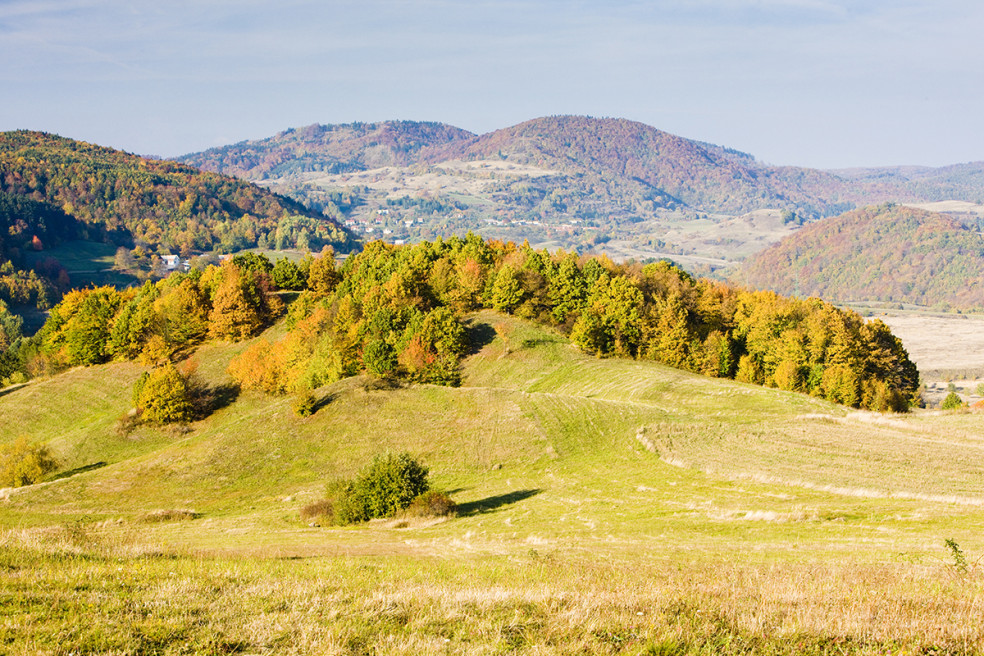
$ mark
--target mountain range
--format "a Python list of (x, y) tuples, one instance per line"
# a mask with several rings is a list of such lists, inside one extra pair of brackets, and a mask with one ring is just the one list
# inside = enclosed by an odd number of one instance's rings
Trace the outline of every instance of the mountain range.
[[(740, 151), (679, 137), (644, 124), (623, 119), (555, 116), (536, 119), (481, 135), (439, 123), (400, 121), (338, 125), (314, 125), (285, 131), (265, 139), (247, 141), (176, 158), (199, 168), (287, 187), (302, 186), (316, 173), (341, 174), (393, 167), (413, 168), (406, 174), (420, 173), (423, 167), (439, 167), (448, 162), (503, 162), (539, 170), (544, 178), (567, 177), (613, 204), (612, 215), (643, 208), (625, 200), (634, 193), (652, 202), (651, 210), (683, 206), (703, 212), (743, 213), (764, 208), (786, 209), (813, 218), (835, 214), (857, 205), (889, 201), (975, 200), (984, 188), (984, 162), (935, 169), (923, 167), (898, 167), (828, 171), (799, 167), (767, 165)], [(577, 206), (567, 212), (577, 217)]]

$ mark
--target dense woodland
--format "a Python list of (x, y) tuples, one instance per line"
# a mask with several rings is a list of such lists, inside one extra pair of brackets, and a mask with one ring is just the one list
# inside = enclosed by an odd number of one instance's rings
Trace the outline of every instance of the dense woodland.
[(936, 306), (942, 308), (984, 308), (984, 237), (978, 220), (969, 225), (943, 215), (893, 204), (860, 209), (805, 227), (781, 242), (752, 257), (744, 264), (739, 279), (747, 284), (797, 296), (817, 296), (837, 301), (874, 300)]
[(230, 373), (240, 386), (276, 394), (298, 393), (362, 372), (374, 377), (447, 385), (459, 384), (459, 364), (469, 345), (465, 316), (474, 309), (490, 308), (560, 328), (580, 349), (592, 354), (650, 360), (709, 375), (808, 393), (854, 407), (901, 411), (917, 401), (918, 374), (898, 339), (879, 321), (867, 323), (859, 316), (816, 299), (792, 300), (770, 292), (754, 292), (692, 277), (669, 263), (616, 265), (606, 258), (584, 258), (572, 253), (551, 253), (470, 236), (403, 247), (373, 241), (337, 269), (331, 250), (298, 266), (284, 259), (274, 264), (260, 255), (239, 255), (221, 266), (174, 276), (123, 292), (108, 287), (71, 291), (53, 310), (43, 329), (31, 339), (14, 340), (6, 355), (6, 377), (47, 374), (68, 366), (96, 364), (114, 359), (136, 359), (149, 365), (166, 365), (206, 339), (242, 340), (256, 335), (286, 311), (277, 289), (302, 290), (286, 312), (287, 336), (274, 343), (259, 339), (231, 364)]
[(326, 243), (346, 249), (350, 238), (335, 222), (312, 212), (295, 202), (233, 178), (201, 171), (174, 162), (153, 160), (44, 133), (21, 131), (0, 134), (0, 191), (8, 196), (0, 205), (0, 220), (17, 225), (21, 234), (26, 234), (20, 207), (11, 208), (11, 195), (45, 205), (29, 208), (29, 215), (47, 222), (73, 220), (71, 228), (78, 237), (124, 244), (136, 241), (186, 256), (195, 251), (219, 249), (229, 253), (273, 241), (279, 224), (285, 217), (304, 217), (310, 246), (319, 248)]
[(233, 252), (252, 247), (319, 249), (328, 244), (345, 251), (352, 246), (351, 237), (334, 221), (299, 204), (239, 180), (166, 161), (158, 161), (43, 133), (20, 131), (0, 134), (0, 300), (9, 308), (33, 307), (43, 310), (50, 308), (70, 286), (70, 279), (58, 262), (42, 257), (44, 251), (70, 239), (111, 243), (133, 251), (123, 259), (138, 260), (150, 270), (157, 254), (178, 254), (185, 258), (202, 251)]

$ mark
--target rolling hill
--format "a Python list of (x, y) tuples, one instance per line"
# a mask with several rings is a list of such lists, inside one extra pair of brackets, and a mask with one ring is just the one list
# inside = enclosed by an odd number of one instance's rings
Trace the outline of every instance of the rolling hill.
[[(981, 645), (974, 627), (980, 580), (948, 566), (944, 537), (973, 556), (983, 548), (978, 530), (984, 496), (976, 459), (981, 445), (977, 414), (882, 416), (848, 411), (808, 396), (698, 376), (652, 363), (585, 356), (558, 334), (510, 317), (484, 311), (469, 318), (475, 349), (463, 364), (461, 388), (414, 385), (380, 390), (355, 377), (315, 390), (323, 407), (306, 420), (291, 414), (289, 399), (245, 392), (185, 433), (146, 426), (126, 437), (111, 428), (128, 406), (138, 366), (113, 364), (78, 369), (2, 392), (0, 443), (24, 434), (49, 444), (62, 462), (60, 478), (0, 494), (0, 597), (5, 603), (4, 641), (11, 654), (63, 650), (301, 652), (447, 653), (486, 649), (524, 653), (699, 653), (822, 653), (831, 644), (844, 653), (871, 653), (890, 648), (929, 653)], [(409, 449), (430, 465), (434, 482), (460, 502), (460, 514), (451, 520), (392, 520), (351, 527), (311, 527), (297, 515), (335, 476), (352, 474), (372, 453)], [(216, 343), (198, 350), (199, 372), (210, 385), (226, 384), (226, 363), (246, 346)], [(67, 408), (86, 408), (70, 420)]]
[[(293, 173), (323, 172), (340, 173), (387, 167), (436, 166), (449, 161), (496, 161), (514, 163), (563, 177), (563, 184), (546, 190), (565, 189), (569, 197), (560, 210), (581, 217), (637, 211), (639, 203), (649, 200), (648, 210), (682, 205), (705, 212), (742, 213), (766, 207), (795, 210), (810, 216), (820, 216), (856, 198), (855, 188), (832, 174), (812, 170), (762, 165), (749, 155), (715, 145), (685, 139), (634, 121), (573, 116), (557, 116), (536, 119), (480, 136), (443, 124), (396, 121), (375, 124), (315, 125), (289, 130), (267, 139), (240, 143), (180, 157), (183, 163), (256, 181), (288, 177)], [(569, 203), (582, 193), (602, 197), (594, 211)], [(509, 196), (508, 190), (499, 190), (498, 196)]]
[(324, 222), (334, 241), (340, 245), (347, 244), (347, 234), (329, 219), (313, 214), (297, 203), (231, 177), (204, 172), (173, 162), (147, 159), (119, 151), (44, 133), (19, 131), (0, 134), (0, 192), (31, 197), (59, 208), (75, 219), (96, 239), (104, 237), (138, 240), (172, 249), (208, 249), (221, 244), (233, 250), (255, 244), (259, 235), (276, 229), (278, 221), (288, 214), (298, 214)]
[(984, 308), (984, 240), (975, 222), (970, 225), (941, 214), (903, 206), (890, 204), (863, 208), (810, 225), (747, 260), (735, 278), (745, 284), (797, 296), (815, 296), (836, 301), (879, 301), (959, 308)]
[[(15, 270), (34, 268), (50, 277), (49, 283), (27, 277), (31, 274), (6, 271), (0, 274), (0, 299), (14, 305), (36, 305), (39, 296), (48, 299), (39, 305), (50, 305), (54, 294), (52, 283), (58, 282), (61, 291), (66, 291), (71, 279), (56, 280), (66, 271), (61, 261), (51, 262), (52, 249), (69, 240), (76, 243), (58, 256), (74, 260), (76, 253), (96, 249), (98, 258), (111, 258), (115, 246), (140, 247), (143, 254), (172, 253), (186, 256), (218, 248), (230, 252), (282, 239), (293, 244), (301, 230), (312, 249), (328, 243), (346, 251), (353, 243), (352, 236), (333, 219), (307, 209), (299, 203), (233, 177), (206, 172), (173, 162), (154, 160), (45, 133), (18, 131), (0, 134), (0, 266), (10, 259)], [(83, 263), (80, 270), (97, 268)]]
[(480, 135), (437, 123), (395, 121), (367, 124), (315, 125), (289, 130), (269, 138), (235, 144), (181, 157), (180, 161), (208, 170), (242, 177), (346, 220), (356, 232), (389, 240), (421, 240), (474, 231), (487, 237), (581, 250), (601, 249), (619, 258), (669, 257), (690, 267), (731, 268), (750, 253), (791, 234), (799, 225), (861, 206), (885, 202), (974, 201), (981, 196), (980, 165), (970, 164), (943, 168), (907, 167), (829, 171), (789, 166), (770, 166), (738, 150), (686, 139), (631, 120), (552, 115)]

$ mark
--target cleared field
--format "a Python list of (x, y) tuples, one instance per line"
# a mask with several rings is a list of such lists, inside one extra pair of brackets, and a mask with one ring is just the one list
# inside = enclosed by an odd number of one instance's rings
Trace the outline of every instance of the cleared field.
[[(462, 388), (415, 386), (380, 391), (353, 377), (317, 391), (323, 407), (306, 420), (292, 415), (289, 400), (245, 393), (185, 434), (144, 427), (128, 438), (113, 434), (112, 421), (126, 410), (135, 367), (117, 365), (80, 369), (0, 395), (0, 441), (25, 433), (48, 442), (76, 475), (4, 494), (0, 504), (0, 639), (10, 653), (492, 653), (734, 653), (977, 653), (984, 645), (984, 578), (975, 562), (984, 549), (984, 434), (978, 413), (879, 416), (854, 412), (810, 397), (697, 376), (653, 364), (583, 356), (558, 334), (492, 313), (481, 313), (471, 323), (479, 349), (464, 363)], [(449, 491), (461, 507), (455, 519), (379, 521), (356, 527), (315, 527), (300, 520), (299, 508), (320, 497), (331, 478), (353, 473), (376, 452), (407, 449), (429, 464), (435, 486)], [(214, 385), (225, 384), (224, 364), (245, 345), (213, 345), (199, 351), (200, 371)], [(97, 401), (76, 420), (62, 416), (91, 396)], [(148, 522), (153, 511), (170, 509), (183, 521)], [(504, 321), (512, 325), (506, 345), (491, 327)]]

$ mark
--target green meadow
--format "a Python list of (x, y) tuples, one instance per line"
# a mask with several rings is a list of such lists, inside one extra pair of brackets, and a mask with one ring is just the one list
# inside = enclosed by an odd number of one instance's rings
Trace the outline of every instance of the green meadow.
[[(473, 351), (463, 362), (461, 387), (381, 386), (359, 376), (317, 389), (318, 411), (305, 419), (291, 412), (291, 398), (235, 391), (224, 369), (248, 344), (207, 344), (194, 353), (200, 376), (221, 392), (222, 408), (186, 429), (143, 427), (122, 435), (116, 425), (132, 406), (132, 386), (144, 369), (131, 363), (81, 368), (0, 392), (0, 443), (26, 436), (48, 444), (59, 460), (60, 470), (44, 483), (0, 492), (0, 651), (12, 654), (500, 654), (966, 654), (984, 650), (984, 578), (977, 560), (984, 551), (984, 436), (980, 414), (924, 412), (893, 416), (855, 411), (804, 395), (700, 376), (648, 362), (587, 357), (559, 334), (491, 311), (468, 318)], [(409, 450), (430, 468), (432, 485), (454, 497), (460, 512), (453, 518), (397, 518), (348, 527), (318, 526), (301, 519), (300, 508), (322, 498), (331, 480), (353, 475), (377, 453)]]

